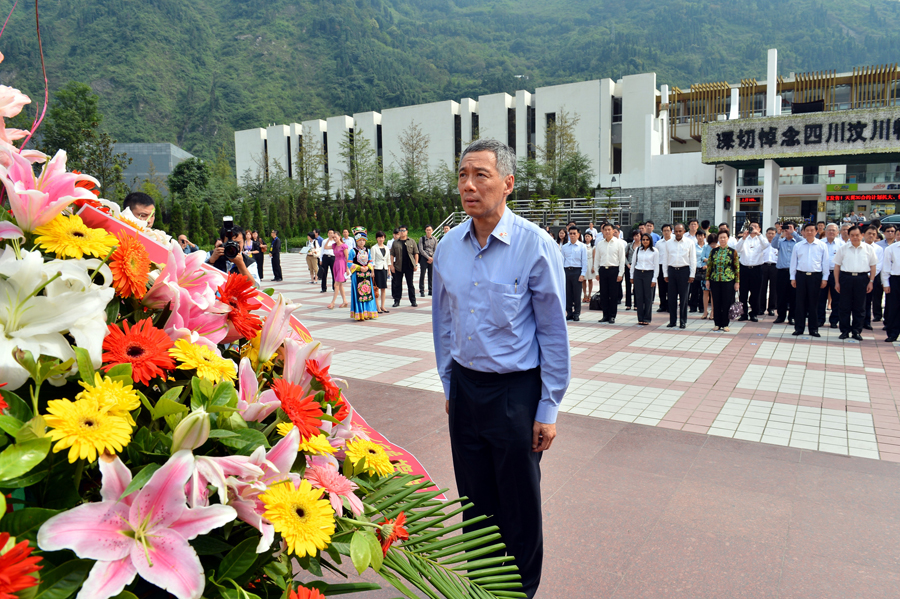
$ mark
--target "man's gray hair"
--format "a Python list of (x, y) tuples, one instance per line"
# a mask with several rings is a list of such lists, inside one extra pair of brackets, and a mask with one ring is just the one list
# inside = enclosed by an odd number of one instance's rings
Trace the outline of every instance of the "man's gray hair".
[(460, 158), (460, 162), (470, 153), (488, 151), (494, 154), (499, 175), (504, 178), (509, 175), (516, 175), (516, 156), (514, 151), (507, 145), (498, 140), (486, 138), (487, 139), (479, 139), (471, 143), (463, 152)]
[(830, 224), (826, 225), (826, 230), (832, 227), (836, 228), (834, 229), (839, 229), (838, 225), (835, 223), (828, 223)]

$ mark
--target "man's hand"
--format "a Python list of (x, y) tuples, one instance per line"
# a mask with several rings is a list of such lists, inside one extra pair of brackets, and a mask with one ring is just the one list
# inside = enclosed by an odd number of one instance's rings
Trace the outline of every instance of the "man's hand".
[(891, 288), (889, 287), (884, 287), (883, 290), (885, 294), (889, 294)]
[(445, 412), (449, 415), (450, 400), (446, 400), (445, 403)]
[(734, 288), (736, 292), (739, 291), (739, 283), (735, 283)]
[(395, 269), (393, 265), (390, 265), (390, 272), (393, 274), (395, 271)]
[(555, 424), (546, 424), (535, 421), (533, 427), (533, 441), (532, 446), (533, 452), (540, 452), (550, 449), (552, 443), (556, 435), (556, 428)]
[(840, 293), (840, 286), (839, 282), (836, 281), (835, 284), (835, 289), (836, 293)]
[[(822, 282), (821, 280), (820, 288), (823, 289), (827, 287), (827, 280), (823, 280)], [(870, 282), (869, 286), (870, 288), (872, 284)], [(871, 289), (868, 290), (871, 291)]]
[(874, 285), (873, 281), (869, 281), (868, 285), (867, 286), (867, 293), (871, 293), (873, 290), (873, 285)]
[(694, 277), (689, 277), (689, 282), (688, 280), (689, 284), (690, 284), (694, 282)]
[(665, 282), (669, 283), (667, 282), (669, 282), (669, 277), (664, 277)]
[(583, 276), (579, 276), (579, 282), (584, 282), (585, 280), (585, 276), (581, 275)]
[(617, 282), (620, 283), (622, 282), (623, 278), (624, 277), (620, 276), (618, 277), (617, 278)]
[(224, 247), (221, 245), (217, 245), (212, 252), (208, 262), (214, 263), (224, 255)]
[(427, 260), (428, 263), (431, 264), (433, 263), (433, 257), (428, 257)]
[(796, 280), (792, 280), (791, 282), (791, 286), (794, 288), (796, 288), (797, 287), (796, 282)]

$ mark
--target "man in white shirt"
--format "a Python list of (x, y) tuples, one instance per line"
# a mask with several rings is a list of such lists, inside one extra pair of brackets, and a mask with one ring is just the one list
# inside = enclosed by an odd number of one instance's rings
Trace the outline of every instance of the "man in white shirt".
[(328, 229), (327, 236), (322, 245), (321, 254), (321, 266), (324, 270), (321, 279), (321, 293), (326, 293), (327, 289), (327, 282), (328, 274), (332, 273), (332, 290), (334, 290), (334, 284), (333, 267), (335, 260), (333, 248), (335, 242), (336, 232), (332, 229)]
[(696, 240), (697, 233), (699, 229), (699, 223), (697, 219), (690, 219), (688, 223), (688, 229), (684, 236), (686, 237), (695, 243), (697, 243)]
[(896, 341), (900, 335), (900, 243), (892, 243), (884, 252), (881, 280), (886, 297), (885, 318), (885, 328), (887, 335), (886, 342), (892, 343)]
[[(663, 224), (662, 229), (663, 237), (654, 241), (654, 245), (659, 253), (660, 269), (658, 277), (658, 289), (660, 302), (657, 312), (669, 312), (668, 293), (668, 284), (665, 271), (663, 266), (667, 248), (666, 244), (672, 237), (672, 226), (669, 224)], [(653, 228), (652, 221), (647, 221), (652, 236), (652, 232)]]
[(848, 222), (844, 222), (841, 226), (840, 230), (840, 234), (841, 240), (845, 243), (849, 243), (849, 229), (852, 224)]
[(587, 227), (584, 232), (585, 235), (589, 233), (593, 236), (591, 237), (595, 240), (598, 239), (598, 232), (594, 227), (594, 226), (593, 222), (589, 222)]
[(808, 322), (810, 336), (819, 337), (817, 310), (820, 291), (826, 287), (830, 268), (828, 251), (823, 242), (815, 238), (816, 226), (812, 223), (806, 223), (803, 227), (803, 241), (797, 243), (791, 255), (790, 272), (791, 286), (796, 290), (795, 325), (794, 336), (803, 335)]
[(864, 231), (865, 242), (869, 244), (874, 252), (877, 261), (876, 268), (876, 273), (878, 276), (874, 282), (872, 289), (867, 293), (863, 328), (869, 330), (873, 330), (872, 322), (881, 322), (883, 314), (882, 312), (883, 290), (880, 275), (883, 265), (884, 249), (876, 244), (878, 240), (878, 228), (873, 225), (869, 225)]
[(761, 277), (760, 310), (766, 309), (769, 316), (774, 316), (777, 305), (777, 266), (778, 250), (771, 246), (772, 241), (776, 235), (776, 229), (770, 226), (766, 231), (766, 238), (770, 245), (765, 251), (765, 259), (761, 269)]
[[(837, 328), (840, 320), (840, 294), (836, 287), (837, 281), (833, 274), (829, 277), (826, 289), (820, 294), (818, 310), (818, 323), (820, 328), (823, 327), (826, 321), (826, 308), (830, 295), (831, 301), (831, 313), (828, 319), (831, 328)], [(834, 258), (838, 249), (845, 244), (839, 236), (839, 231), (838, 226), (834, 223), (830, 223), (825, 228), (825, 236), (822, 240), (828, 249), (833, 271)]]
[(579, 321), (581, 309), (581, 282), (585, 281), (588, 274), (587, 269), (588, 265), (587, 250), (586, 245), (579, 240), (579, 231), (576, 225), (571, 225), (567, 232), (570, 241), (559, 248), (562, 254), (565, 278), (566, 310), (566, 320)]
[(607, 222), (601, 225), (602, 238), (596, 242), (593, 251), (593, 274), (598, 281), (598, 289), (603, 317), (599, 322), (614, 324), (617, 313), (617, 307), (621, 293), (621, 283), (624, 277), (625, 263), (625, 243), (614, 235), (613, 225)]
[(739, 320), (757, 322), (761, 309), (762, 266), (765, 261), (765, 251), (770, 245), (769, 241), (760, 234), (761, 230), (758, 223), (751, 223), (749, 229), (744, 231), (742, 238), (737, 242), (735, 248), (739, 255), (740, 267), (740, 300), (744, 308), (744, 313)]
[[(861, 331), (863, 326), (865, 301), (868, 294), (872, 290), (877, 262), (873, 248), (862, 241), (862, 236), (858, 227), (854, 225), (849, 230), (850, 242), (838, 248), (834, 256), (834, 286), (840, 296), (840, 339), (847, 339), (851, 334), (855, 340), (862, 341)], [(835, 312), (834, 305), (831, 313)]]
[(681, 222), (675, 225), (675, 237), (665, 242), (664, 269), (666, 282), (669, 283), (669, 309), (670, 323), (666, 326), (670, 328), (676, 326), (676, 318), (680, 316), (679, 328), (685, 329), (686, 325), (688, 305), (688, 289), (694, 278), (696, 269), (696, 258), (697, 244), (685, 237), (685, 227)]
[(883, 231), (884, 239), (878, 241), (875, 244), (885, 249), (895, 241), (896, 229), (895, 225), (886, 225)]

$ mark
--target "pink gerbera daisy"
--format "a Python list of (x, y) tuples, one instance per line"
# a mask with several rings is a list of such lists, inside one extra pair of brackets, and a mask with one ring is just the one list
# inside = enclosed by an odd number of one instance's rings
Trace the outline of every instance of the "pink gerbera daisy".
[(356, 496), (354, 492), (358, 486), (331, 467), (309, 466), (305, 473), (305, 477), (313, 487), (323, 489), (328, 493), (331, 504), (337, 514), (342, 513), (343, 509), (342, 497), (346, 497), (354, 515), (359, 515), (363, 510), (363, 504), (360, 498)]

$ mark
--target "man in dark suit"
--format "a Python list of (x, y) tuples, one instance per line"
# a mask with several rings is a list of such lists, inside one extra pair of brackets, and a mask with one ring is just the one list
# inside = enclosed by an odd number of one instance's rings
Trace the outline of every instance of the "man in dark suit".
[(280, 254), (282, 242), (278, 236), (276, 230), (271, 230), (272, 246), (270, 250), (271, 258), (271, 263), (274, 279), (275, 282), (282, 281), (282, 272), (280, 262)]

